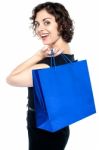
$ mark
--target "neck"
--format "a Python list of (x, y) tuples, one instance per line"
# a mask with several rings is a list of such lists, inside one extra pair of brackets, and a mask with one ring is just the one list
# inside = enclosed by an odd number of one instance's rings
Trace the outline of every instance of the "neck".
[(71, 54), (70, 47), (68, 43), (66, 42), (61, 38), (59, 38), (56, 42), (52, 44), (52, 48), (56, 48), (55, 47), (60, 49), (64, 51), (62, 52), (65, 54)]

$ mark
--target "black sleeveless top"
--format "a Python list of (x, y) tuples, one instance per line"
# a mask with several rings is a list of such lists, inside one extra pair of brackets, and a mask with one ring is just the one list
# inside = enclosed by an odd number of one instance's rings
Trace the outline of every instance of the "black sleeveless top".
[[(56, 66), (68, 63), (71, 61), (76, 61), (74, 59), (74, 55), (72, 54), (63, 54), (67, 56), (66, 57), (70, 60), (67, 60), (67, 61), (63, 59), (62, 55), (59, 55), (55, 57), (55, 64)], [(32, 87), (28, 87), (28, 105), (26, 105), (30, 108), (34, 109), (34, 93), (33, 95), (34, 91), (34, 88)], [(40, 63), (44, 63), (50, 66), (51, 64), (51, 58), (49, 57), (47, 57), (42, 60), (37, 63), (39, 64)]]

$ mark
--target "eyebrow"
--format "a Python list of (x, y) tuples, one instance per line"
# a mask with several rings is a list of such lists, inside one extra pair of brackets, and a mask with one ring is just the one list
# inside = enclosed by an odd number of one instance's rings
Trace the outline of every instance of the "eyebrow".
[[(52, 19), (48, 17), (46, 18), (44, 18), (43, 21), (47, 20), (48, 19)], [(35, 23), (37, 23), (39, 22), (35, 20)]]
[(52, 19), (50, 18), (44, 18), (43, 21), (44, 21), (48, 19)]

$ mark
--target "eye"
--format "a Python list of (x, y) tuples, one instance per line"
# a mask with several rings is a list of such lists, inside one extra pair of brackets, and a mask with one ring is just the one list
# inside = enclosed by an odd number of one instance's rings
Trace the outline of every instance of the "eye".
[(39, 23), (37, 22), (34, 23), (34, 28), (37, 29), (35, 28), (39, 27)]
[(50, 21), (46, 21), (45, 20), (44, 25), (49, 25), (50, 23)]

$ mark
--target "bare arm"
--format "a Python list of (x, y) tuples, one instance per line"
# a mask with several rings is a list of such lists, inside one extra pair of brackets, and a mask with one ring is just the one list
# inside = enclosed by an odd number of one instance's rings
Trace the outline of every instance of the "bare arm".
[(46, 58), (46, 56), (42, 50), (41, 50), (38, 52), (33, 56), (21, 64), (16, 67), (8, 76), (6, 80), (8, 84), (15, 86), (22, 87), (31, 87), (33, 86), (32, 79), (32, 70), (35, 69), (45, 68), (49, 66), (45, 64), (37, 64), (37, 62), (38, 62), (44, 58), (45, 56)]
[[(50, 52), (51, 54), (50, 47), (46, 45), (46, 46), (39, 51), (33, 56), (27, 60), (16, 67), (8, 76), (6, 80), (8, 84), (15, 86), (22, 87), (31, 87), (33, 86), (32, 75), (32, 70), (37, 69), (46, 68), (50, 67), (46, 64), (37, 64), (38, 62), (46, 57), (49, 57)], [(62, 51), (59, 49), (54, 49), (55, 56), (59, 55)]]

